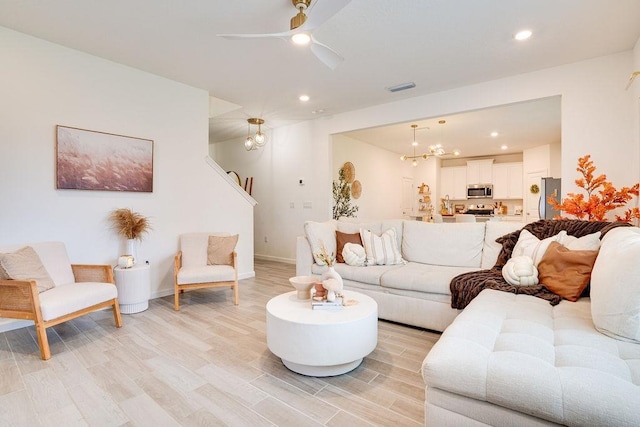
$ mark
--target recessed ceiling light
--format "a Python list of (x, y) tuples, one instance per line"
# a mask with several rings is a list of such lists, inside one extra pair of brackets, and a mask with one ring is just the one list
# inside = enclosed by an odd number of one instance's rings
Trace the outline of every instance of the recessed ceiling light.
[(490, 133), (490, 136), (495, 138), (496, 137), (500, 134), (499, 133), (495, 131), (494, 131)]
[(499, 148), (501, 148), (501, 150), (507, 150), (508, 148), (508, 146), (507, 145), (503, 145)]
[(323, 109), (316, 109), (318, 110), (314, 110), (313, 109), (312, 114), (319, 114), (324, 113), (325, 110)]
[(304, 94), (299, 96), (299, 100), (303, 102), (306, 102), (310, 100), (310, 97), (307, 95)]
[(532, 31), (528, 30), (522, 30), (515, 34), (514, 38), (519, 41), (522, 41), (527, 39), (531, 37), (532, 35)]
[(292, 42), (298, 45), (308, 45), (311, 40), (311, 38), (309, 34), (302, 32), (292, 35), (291, 38)]

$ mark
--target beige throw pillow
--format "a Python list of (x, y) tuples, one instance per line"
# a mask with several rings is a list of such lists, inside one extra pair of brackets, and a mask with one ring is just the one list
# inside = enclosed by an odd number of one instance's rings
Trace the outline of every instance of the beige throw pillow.
[(6, 274), (8, 279), (19, 280), (35, 280), (38, 288), (39, 293), (43, 292), (54, 287), (55, 285), (42, 263), (38, 255), (32, 247), (26, 246), (13, 253), (0, 254), (0, 271)]
[(207, 259), (207, 265), (233, 265), (233, 252), (237, 243), (239, 235), (230, 236), (208, 236)]

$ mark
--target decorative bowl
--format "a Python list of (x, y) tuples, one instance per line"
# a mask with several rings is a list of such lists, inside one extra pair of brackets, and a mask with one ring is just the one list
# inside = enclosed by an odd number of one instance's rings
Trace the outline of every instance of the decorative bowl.
[(314, 284), (319, 281), (319, 278), (315, 276), (296, 276), (289, 279), (290, 282), (296, 290), (298, 299), (311, 299), (311, 290)]

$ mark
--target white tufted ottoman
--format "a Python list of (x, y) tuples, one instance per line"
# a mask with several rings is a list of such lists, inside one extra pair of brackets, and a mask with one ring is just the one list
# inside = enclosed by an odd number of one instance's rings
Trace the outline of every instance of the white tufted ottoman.
[(426, 384), (425, 421), (427, 425), (441, 426), (454, 425), (552, 425), (557, 424), (573, 426), (640, 426), (640, 345), (611, 338), (596, 331), (591, 318), (589, 298), (584, 298), (574, 303), (563, 300), (556, 308), (540, 298), (485, 289), (452, 323), (429, 353), (423, 364), (423, 376)]

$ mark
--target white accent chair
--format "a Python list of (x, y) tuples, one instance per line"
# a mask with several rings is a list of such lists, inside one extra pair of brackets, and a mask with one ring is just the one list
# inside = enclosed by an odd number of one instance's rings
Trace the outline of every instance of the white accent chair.
[(34, 321), (41, 357), (44, 360), (50, 359), (51, 355), (46, 330), (48, 328), (94, 311), (111, 307), (116, 327), (120, 328), (122, 324), (112, 267), (108, 265), (71, 265), (63, 242), (43, 242), (26, 245), (16, 245), (0, 247), (0, 253), (12, 253), (28, 245), (34, 249), (55, 286), (39, 294), (35, 280), (22, 280), (0, 279), (0, 317)]
[(234, 304), (238, 305), (239, 301), (238, 290), (237, 253), (233, 250), (232, 257), (232, 265), (207, 265), (208, 236), (229, 236), (229, 233), (210, 233), (198, 232), (196, 233), (186, 233), (179, 236), (180, 248), (174, 259), (174, 309), (179, 312), (179, 295), (187, 290), (217, 287), (229, 287), (233, 290)]
[(457, 223), (464, 222), (476, 222), (476, 219), (474, 215), (470, 214), (456, 214), (455, 217), (455, 222), (459, 222)]

